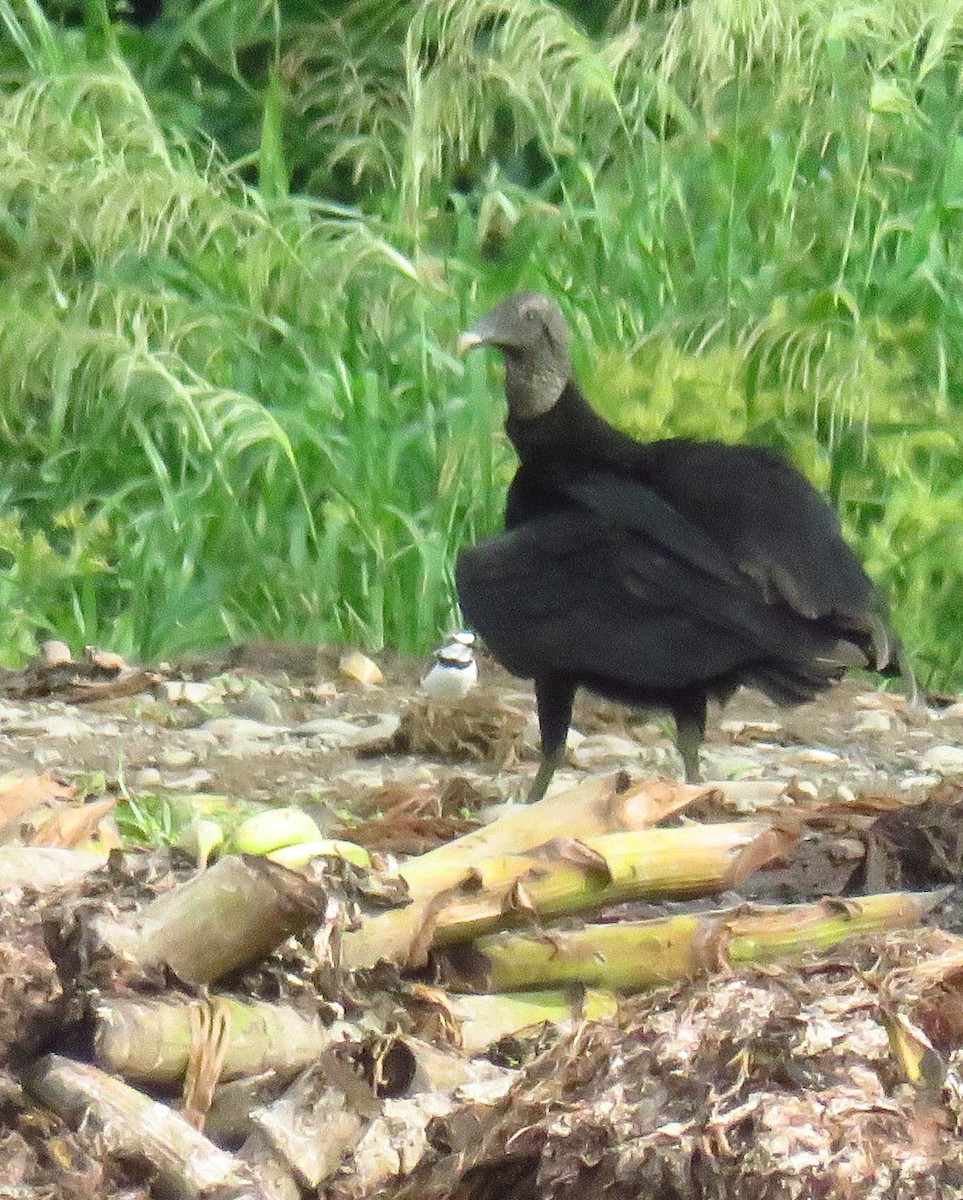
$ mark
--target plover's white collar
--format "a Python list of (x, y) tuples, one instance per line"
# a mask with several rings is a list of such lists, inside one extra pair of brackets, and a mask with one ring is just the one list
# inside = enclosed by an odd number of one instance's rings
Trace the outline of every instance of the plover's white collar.
[(434, 700), (451, 700), (463, 698), (476, 685), (478, 673), (473, 650), (474, 635), (465, 630), (454, 635), (454, 640), (441, 648), (435, 654), (435, 663), (421, 682), (422, 688)]

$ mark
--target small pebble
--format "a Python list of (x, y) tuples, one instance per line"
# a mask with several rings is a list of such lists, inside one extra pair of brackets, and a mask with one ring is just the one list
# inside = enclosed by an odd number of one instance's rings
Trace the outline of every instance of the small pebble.
[(67, 665), (73, 661), (69, 646), (61, 640), (47, 640), (40, 645), (40, 656), (44, 665), (51, 667)]
[(265, 691), (258, 690), (246, 693), (233, 702), (232, 707), (234, 715), (267, 724), (278, 725), (283, 724), (283, 717), (279, 704)]
[(39, 746), (34, 750), (33, 755), (34, 762), (40, 767), (47, 768), (62, 763), (64, 759), (63, 753), (59, 750), (51, 746)]
[(282, 736), (288, 731), (283, 728), (267, 725), (262, 722), (242, 717), (222, 717), (211, 719), (204, 723), (201, 729), (213, 735), (222, 743), (269, 739)]
[(162, 766), (169, 768), (179, 768), (191, 765), (196, 761), (196, 753), (184, 747), (172, 745), (165, 745), (160, 751), (158, 757)]
[(280, 745), (270, 739), (263, 739), (257, 740), (245, 738), (238, 738), (226, 742), (220, 749), (220, 755), (224, 758), (241, 759), (277, 755), (284, 753), (293, 757), (302, 756), (306, 752), (306, 748), (302, 746)]
[(719, 727), (722, 731), (729, 734), (740, 735), (749, 731), (753, 733), (768, 734), (779, 732), (782, 728), (782, 724), (776, 721), (760, 720), (756, 721), (752, 720), (727, 719), (720, 722)]
[(382, 684), (384, 680), (383, 673), (377, 664), (370, 658), (358, 651), (350, 651), (341, 656), (339, 663), (339, 670), (342, 677), (355, 680), (367, 686)]
[(963, 701), (958, 701), (939, 711), (938, 715), (940, 719), (959, 719), (963, 720)]
[(81, 719), (68, 714), (53, 713), (43, 718), (26, 722), (14, 729), (7, 730), (11, 733), (26, 733), (37, 734), (53, 738), (67, 738), (74, 739), (88, 736), (93, 731), (89, 723)]
[(907, 791), (916, 788), (926, 788), (931, 787), (939, 782), (940, 776), (933, 774), (915, 774), (902, 779), (899, 783), (900, 790)]
[(184, 776), (174, 779), (166, 779), (164, 783), (167, 789), (190, 792), (201, 791), (212, 780), (213, 776), (211, 772), (202, 768), (198, 768)]
[(142, 788), (153, 788), (162, 785), (162, 774), (156, 767), (145, 767), (135, 771), (131, 777), (131, 782), (135, 787)]
[(209, 750), (218, 746), (219, 742), (215, 734), (208, 729), (199, 727), (179, 731), (178, 736), (180, 741), (192, 747), (199, 758), (204, 758)]
[(868, 733), (880, 734), (892, 731), (893, 722), (889, 714), (881, 710), (868, 710), (863, 712), (851, 728), (850, 733), (855, 734), (863, 734)]
[(358, 748), (376, 743), (392, 737), (397, 730), (400, 723), (400, 716), (396, 714), (385, 714), (372, 725), (362, 726), (337, 718), (318, 718), (294, 727), (291, 731), (295, 736), (310, 738), (319, 742), (326, 748)]
[(92, 645), (86, 645), (84, 649), (84, 659), (104, 670), (109, 671), (119, 672), (126, 667), (127, 663), (123, 656), (112, 651), (102, 649)]
[(612, 762), (631, 762), (640, 756), (640, 747), (629, 739), (613, 734), (598, 734), (582, 738), (574, 747), (570, 747), (570, 759), (575, 766), (586, 768)]
[(214, 701), (219, 698), (219, 690), (207, 682), (199, 681), (165, 680), (158, 685), (158, 691), (162, 698), (172, 703), (202, 703)]
[(839, 762), (842, 756), (837, 752), (815, 747), (801, 749), (789, 757), (788, 761), (796, 763), (829, 764)]
[(963, 771), (963, 747), (939, 744), (929, 748), (920, 755), (919, 764), (925, 771), (939, 771), (945, 773), (953, 773)]

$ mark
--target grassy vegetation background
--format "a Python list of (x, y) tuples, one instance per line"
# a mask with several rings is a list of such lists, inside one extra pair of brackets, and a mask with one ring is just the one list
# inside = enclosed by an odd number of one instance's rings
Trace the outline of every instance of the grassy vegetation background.
[(834, 499), (865, 565), (886, 590), (921, 676), (934, 687), (963, 685), (963, 0), (709, 0), (552, 4), (542, 0), (355, 0), (351, 3), (166, 0), (157, 19), (138, 25), (144, 7), (0, 0), (0, 660), (18, 662), (43, 632), (151, 658), (253, 635), (353, 641), (420, 652), (456, 620), (451, 570), (457, 548), (496, 527), (512, 465), (492, 362), (453, 358), (455, 332), (508, 290), (538, 286), (559, 299), (575, 329), (577, 366), (591, 398), (609, 418), (645, 438), (686, 433), (779, 445)]

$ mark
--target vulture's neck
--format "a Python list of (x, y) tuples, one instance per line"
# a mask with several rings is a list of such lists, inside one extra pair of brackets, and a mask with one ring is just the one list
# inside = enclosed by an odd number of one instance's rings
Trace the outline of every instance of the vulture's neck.
[(505, 357), (506, 366), (505, 389), (511, 418), (523, 423), (543, 416), (555, 406), (569, 382), (569, 374), (564, 368), (544, 359), (534, 361), (522, 354), (507, 350)]
[(522, 462), (543, 467), (562, 462), (593, 464), (614, 469), (621, 473), (631, 469), (644, 450), (643, 446), (610, 425), (594, 411), (575, 382), (569, 378), (563, 384), (552, 404), (532, 418), (522, 418), (509, 393), (509, 413), (506, 430)]

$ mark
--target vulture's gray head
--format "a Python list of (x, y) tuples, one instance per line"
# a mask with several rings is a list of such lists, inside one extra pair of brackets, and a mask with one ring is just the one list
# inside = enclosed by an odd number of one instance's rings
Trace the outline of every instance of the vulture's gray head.
[(568, 346), (568, 332), (562, 312), (549, 297), (537, 292), (525, 292), (507, 297), (478, 321), (472, 329), (462, 334), (458, 341), (459, 352), (463, 353), (477, 346), (491, 345), (502, 351), (506, 365), (505, 387), (510, 417), (519, 420), (528, 420), (542, 415), (553, 407), (571, 376), (572, 369)]

